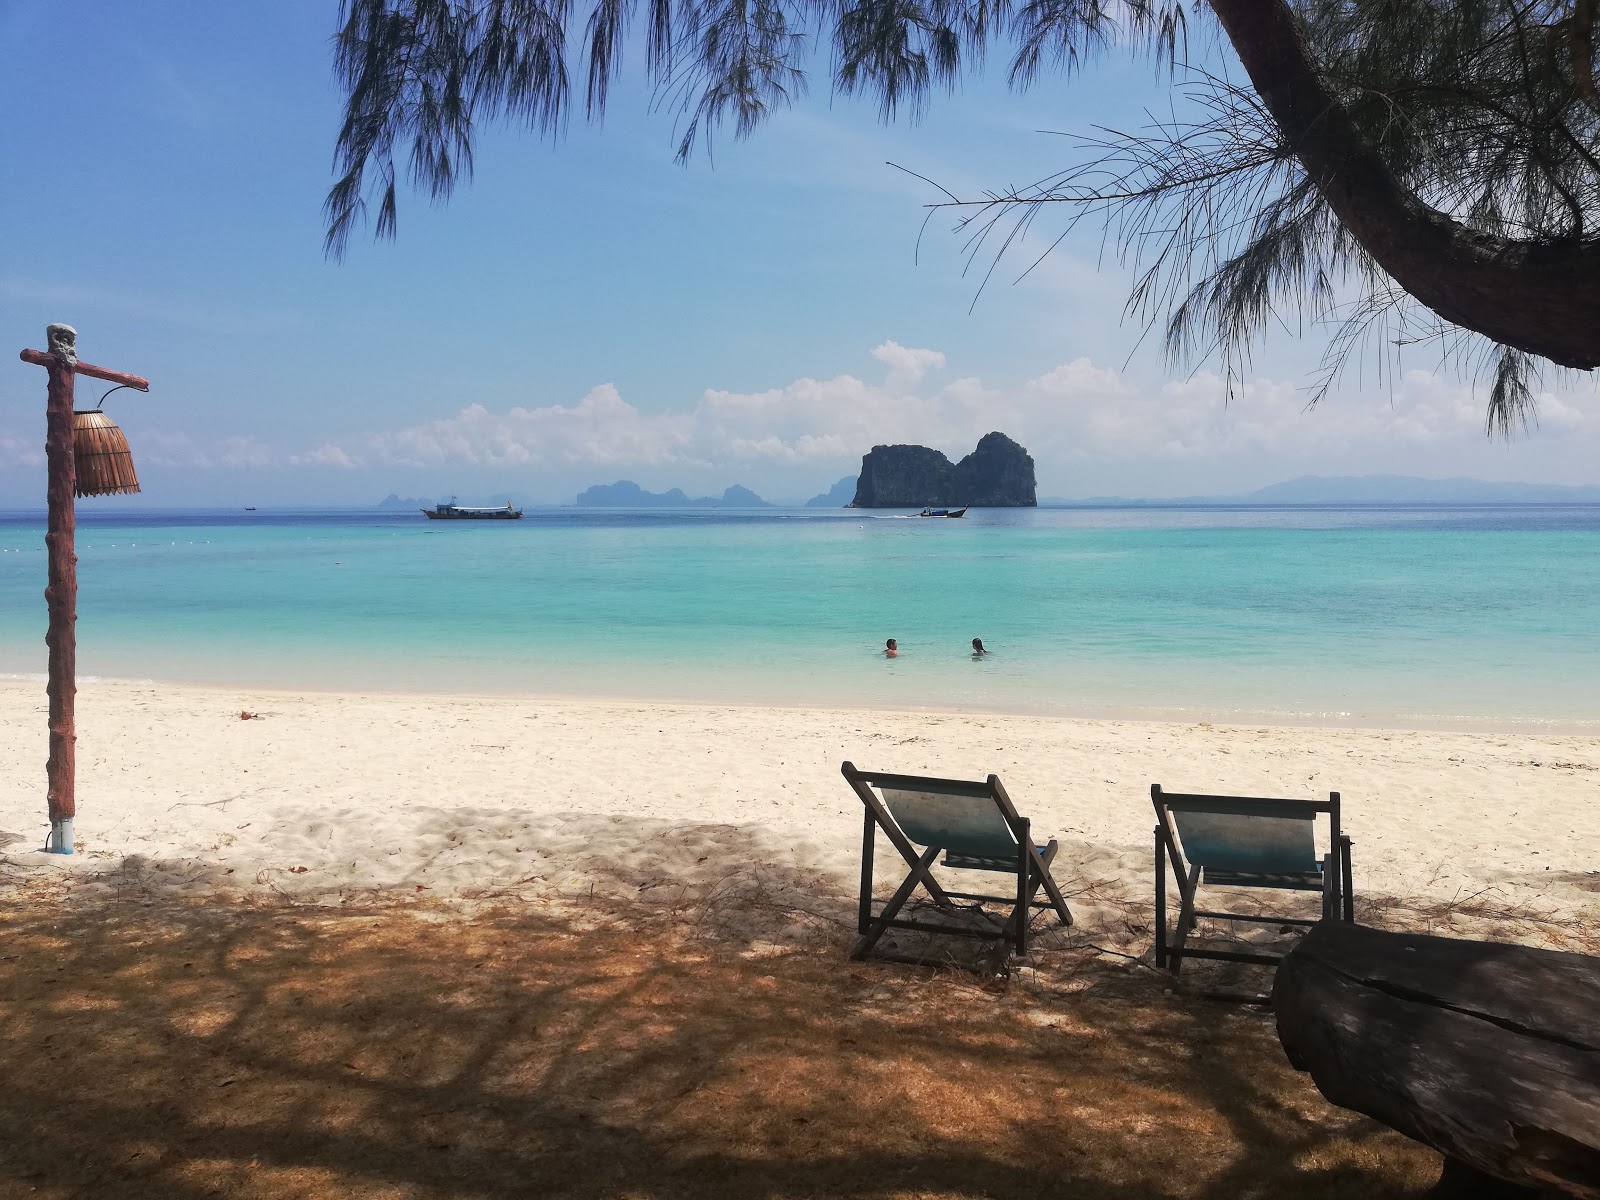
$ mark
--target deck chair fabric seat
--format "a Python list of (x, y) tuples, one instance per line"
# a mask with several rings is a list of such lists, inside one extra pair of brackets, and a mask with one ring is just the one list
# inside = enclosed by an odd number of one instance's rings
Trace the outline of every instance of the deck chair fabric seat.
[[(1017, 857), (1015, 853), (1005, 857), (992, 856), (960, 855), (947, 852), (940, 865), (950, 868), (1014, 873), (1017, 869)], [(1036, 851), (1042, 855), (1049, 853), (1052, 857), (1055, 851), (1049, 846), (1036, 846)]]
[[(1187, 945), (1199, 917), (1270, 924), (1312, 926), (1319, 922), (1300, 917), (1204, 910), (1197, 907), (1199, 887), (1238, 887), (1322, 893), (1322, 919), (1354, 920), (1350, 839), (1341, 832), (1339, 792), (1330, 792), (1328, 801), (1166, 793), (1158, 783), (1150, 788), (1155, 811), (1156, 965), (1178, 973), (1186, 957), (1275, 965), (1283, 956)], [(1170, 940), (1167, 935), (1167, 872), (1170, 864), (1179, 892), (1179, 916)], [(1326, 816), (1329, 827), (1327, 854), (1317, 855), (1315, 826), (1318, 816)]]
[[(1032, 916), (1036, 909), (1053, 910), (1064, 926), (1072, 923), (1071, 913), (1050, 869), (1059, 847), (1054, 839), (1041, 846), (1032, 840), (1029, 820), (1018, 815), (997, 775), (980, 782), (862, 771), (846, 760), (840, 771), (864, 804), (861, 886), (858, 909), (858, 938), (851, 957), (864, 958), (891, 927), (1007, 941), (1018, 954), (1026, 954)], [(986, 927), (964, 927), (900, 917), (901, 911), (920, 887), (938, 909), (954, 913), (956, 899), (1010, 906), (1005, 918)], [(942, 853), (944, 868), (1011, 874), (1017, 882), (1014, 892), (1006, 897), (948, 890), (932, 875), (931, 868)], [(880, 908), (873, 895), (874, 854), (880, 829), (906, 862), (910, 873)]]
[(1323, 891), (1325, 886), (1325, 879), (1321, 870), (1299, 873), (1253, 873), (1211, 868), (1203, 868), (1201, 883), (1216, 886), (1251, 887), (1288, 890)]

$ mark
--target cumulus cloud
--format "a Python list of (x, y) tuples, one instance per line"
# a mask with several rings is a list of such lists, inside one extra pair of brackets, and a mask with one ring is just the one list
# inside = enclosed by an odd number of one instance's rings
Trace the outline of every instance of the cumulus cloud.
[[(748, 392), (710, 389), (681, 407), (648, 412), (630, 403), (608, 382), (572, 402), (495, 411), (475, 402), (437, 420), (284, 450), (251, 436), (205, 437), (183, 432), (141, 429), (132, 440), (140, 464), (208, 470), (415, 468), (481, 467), (628, 471), (646, 468), (740, 473), (770, 468), (832, 478), (858, 465), (862, 452), (877, 444), (916, 441), (959, 457), (989, 430), (1004, 430), (1029, 448), (1045, 475), (1089, 462), (1363, 461), (1382, 451), (1439, 450), (1447, 459), (1484, 448), (1484, 395), (1448, 375), (1410, 370), (1389, 389), (1346, 393), (1308, 410), (1306, 392), (1295, 383), (1264, 377), (1253, 378), (1228, 398), (1223, 380), (1208, 372), (1154, 386), (1141, 385), (1116, 369), (1082, 355), (1020, 382), (999, 385), (969, 375), (944, 380), (945, 354), (886, 340), (869, 352), (880, 368), (877, 380), (847, 373)], [(1541, 396), (1539, 431), (1549, 438), (1593, 437), (1600, 428), (1600, 400), (1589, 390)], [(44, 461), (39, 440), (0, 430), (0, 466), (38, 468)]]
[(695, 461), (693, 447), (696, 412), (645, 413), (624, 401), (612, 383), (595, 387), (576, 404), (513, 409), (495, 414), (480, 404), (467, 405), (454, 416), (370, 437), (371, 456), (387, 464), (419, 467), (456, 463), (487, 465), (546, 465), (560, 463), (595, 465), (631, 465)]
[(996, 427), (984, 409), (993, 395), (973, 379), (921, 394), (904, 380), (944, 359), (937, 352), (895, 348), (884, 383), (870, 383), (848, 373), (828, 379), (801, 378), (781, 387), (758, 392), (706, 391), (692, 407), (649, 414), (626, 402), (611, 383), (594, 388), (575, 405), (554, 405), (495, 413), (480, 404), (468, 405), (453, 416), (369, 437), (365, 456), (386, 465), (424, 467), (456, 463), (480, 465), (633, 467), (666, 465), (699, 468), (738, 464), (835, 467), (858, 459), (865, 447), (879, 442), (916, 441), (959, 446)]
[(362, 464), (336, 444), (325, 443), (303, 454), (291, 456), (288, 461), (291, 465), (302, 466), (321, 466), (345, 469), (355, 469)]
[(889, 375), (885, 386), (891, 388), (913, 386), (921, 381), (930, 370), (943, 369), (947, 363), (944, 353), (936, 350), (906, 347), (892, 340), (888, 340), (872, 350), (872, 356), (889, 367)]
[(239, 470), (265, 468), (281, 464), (281, 456), (272, 448), (253, 436), (239, 435), (218, 438), (198, 439), (185, 432), (145, 430), (130, 438), (136, 461), (162, 467)]
[(274, 451), (251, 436), (234, 436), (224, 438), (217, 442), (213, 452), (217, 466), (227, 469), (252, 469), (276, 465), (279, 457)]
[[(1037, 460), (1062, 462), (1093, 457), (1126, 460), (1175, 460), (1234, 455), (1308, 455), (1380, 444), (1387, 447), (1452, 441), (1481, 445), (1484, 401), (1471, 387), (1425, 371), (1409, 371), (1390, 392), (1355, 393), (1308, 410), (1305, 392), (1295, 384), (1263, 377), (1245, 384), (1229, 399), (1222, 379), (1207, 372), (1152, 388), (1139, 388), (1117, 370), (1081, 356), (1011, 387), (996, 387), (970, 376), (932, 387), (927, 375), (946, 366), (944, 353), (886, 341), (870, 353), (887, 370), (879, 383), (845, 373), (826, 379), (804, 378), (756, 393), (709, 389), (690, 407), (647, 413), (627, 402), (611, 383), (596, 387), (574, 404), (515, 408), (499, 413), (473, 403), (453, 416), (369, 437), (357, 456), (330, 445), (296, 459), (307, 464), (352, 465), (358, 461), (417, 468), (443, 465), (726, 468), (772, 466), (843, 470), (874, 444), (918, 441), (960, 455), (988, 430), (1002, 429), (1027, 445)], [(1545, 396), (1545, 420), (1556, 429), (1575, 430), (1595, 421), (1581, 400)]]

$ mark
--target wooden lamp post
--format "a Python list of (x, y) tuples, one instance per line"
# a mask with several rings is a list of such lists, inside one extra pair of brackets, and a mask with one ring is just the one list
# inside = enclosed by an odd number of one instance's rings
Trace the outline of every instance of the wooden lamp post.
[(74, 404), (75, 376), (81, 375), (148, 392), (147, 379), (77, 361), (75, 329), (65, 324), (53, 324), (47, 327), (48, 351), (22, 350), (20, 359), (48, 370), (46, 445), (48, 521), (46, 539), (48, 562), (46, 597), (48, 612), (48, 701), (49, 709), (48, 804), (51, 830), (47, 851), (72, 855), (75, 811), (75, 632), (77, 587), (74, 494), (99, 494), (103, 491), (138, 491), (137, 479), (114, 486), (80, 489), (74, 445)]

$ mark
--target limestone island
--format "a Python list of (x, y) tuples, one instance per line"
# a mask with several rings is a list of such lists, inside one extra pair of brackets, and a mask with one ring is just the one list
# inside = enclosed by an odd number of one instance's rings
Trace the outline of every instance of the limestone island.
[(976, 449), (953, 465), (943, 453), (921, 445), (877, 445), (864, 457), (852, 505), (859, 508), (950, 507), (1037, 507), (1034, 461), (1024, 447), (1001, 432), (990, 432), (979, 441)]

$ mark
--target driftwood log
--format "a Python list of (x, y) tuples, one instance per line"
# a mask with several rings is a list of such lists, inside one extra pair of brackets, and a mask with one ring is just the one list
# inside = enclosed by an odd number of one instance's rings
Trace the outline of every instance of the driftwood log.
[(1338, 922), (1321, 922), (1279, 964), (1272, 994), (1280, 1040), (1293, 1065), (1310, 1073), (1322, 1094), (1333, 1103), (1369, 1115), (1447, 1156), (1443, 1183), (1480, 1196), (1538, 1194), (1600, 1200), (1600, 958), (1503, 944), (1394, 933)]

